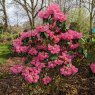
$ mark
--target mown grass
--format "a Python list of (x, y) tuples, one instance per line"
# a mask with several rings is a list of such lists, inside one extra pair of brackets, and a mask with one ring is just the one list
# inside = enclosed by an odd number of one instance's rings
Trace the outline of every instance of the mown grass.
[(0, 44), (0, 64), (2, 64), (6, 63), (6, 61), (12, 54), (10, 47), (10, 44)]

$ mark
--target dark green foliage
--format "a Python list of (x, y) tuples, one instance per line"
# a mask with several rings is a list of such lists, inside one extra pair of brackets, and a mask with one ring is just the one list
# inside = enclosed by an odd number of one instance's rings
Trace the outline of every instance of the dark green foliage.
[(77, 22), (71, 22), (70, 29), (75, 30), (77, 31), (78, 27), (78, 26)]
[(55, 55), (51, 55), (50, 59), (51, 57), (51, 60), (55, 60), (58, 59), (58, 55), (56, 53)]

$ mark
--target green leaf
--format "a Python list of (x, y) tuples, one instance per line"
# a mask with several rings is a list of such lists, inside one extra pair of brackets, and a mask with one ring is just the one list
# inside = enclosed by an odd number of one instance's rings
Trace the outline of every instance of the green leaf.
[(87, 50), (88, 49), (84, 50), (83, 51), (83, 52), (86, 58), (87, 58), (88, 55)]
[(58, 55), (56, 54), (57, 55), (53, 55), (49, 58), (52, 60), (54, 60), (58, 59)]
[(42, 38), (48, 38), (47, 34), (45, 32), (41, 32), (40, 35)]
[(81, 47), (79, 47), (78, 52), (79, 54), (83, 54), (83, 48)]
[(89, 53), (87, 54), (87, 58), (91, 60), (92, 58), (93, 60), (93, 55)]
[(28, 57), (26, 61), (25, 60), (25, 64), (27, 64), (32, 60), (32, 56), (30, 55), (26, 56)]
[(27, 38), (23, 40), (24, 45), (28, 45), (29, 38)]
[(69, 51), (68, 54), (70, 54), (70, 55), (75, 53), (73, 51)]

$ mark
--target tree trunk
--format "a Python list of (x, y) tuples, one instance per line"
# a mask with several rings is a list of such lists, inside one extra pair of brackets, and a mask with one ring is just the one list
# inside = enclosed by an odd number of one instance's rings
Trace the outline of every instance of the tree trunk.
[[(29, 4), (28, 0), (14, 0), (15, 2), (22, 6), (26, 13), (28, 17), (31, 28), (31, 29), (35, 28), (35, 19), (37, 16), (38, 12), (42, 10), (44, 7), (43, 8), (43, 3), (46, 1), (42, 0), (40, 1), (42, 2), (40, 7), (38, 11), (35, 9), (39, 8), (37, 6), (39, 2), (38, 0), (29, 0), (30, 2)], [(49, 1), (50, 1), (51, 0), (49, 0)], [(36, 2), (35, 3), (35, 1), (36, 1)]]
[(8, 19), (6, 9), (6, 1), (4, 0), (2, 2), (3, 14), (4, 27), (3, 28), (4, 31), (7, 31), (8, 23)]
[(90, 14), (90, 28), (89, 35), (92, 35), (92, 22), (93, 24), (92, 12)]
[(92, 35), (92, 26), (93, 20), (93, 16), (94, 4), (94, 0), (92, 0), (91, 8), (90, 17), (90, 28), (89, 35), (93, 36)]
[(34, 17), (35, 13), (34, 15), (35, 11), (34, 5), (34, 1), (35, 0), (31, 1), (32, 11), (32, 15), (31, 13), (32, 17), (32, 23), (31, 28), (33, 29), (35, 26), (35, 18)]
[(48, 0), (48, 7), (50, 4), (50, 0)]

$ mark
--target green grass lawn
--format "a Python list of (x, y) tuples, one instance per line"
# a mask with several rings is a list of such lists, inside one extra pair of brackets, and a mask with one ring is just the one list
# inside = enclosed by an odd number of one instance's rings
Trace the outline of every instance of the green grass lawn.
[(0, 44), (0, 64), (4, 64), (6, 61), (11, 55), (12, 54), (10, 49), (10, 45), (8, 44)]

